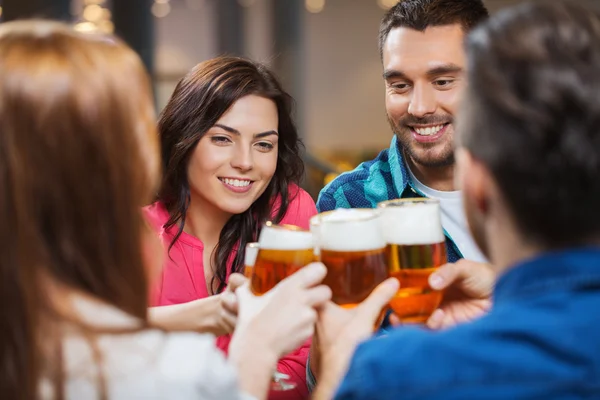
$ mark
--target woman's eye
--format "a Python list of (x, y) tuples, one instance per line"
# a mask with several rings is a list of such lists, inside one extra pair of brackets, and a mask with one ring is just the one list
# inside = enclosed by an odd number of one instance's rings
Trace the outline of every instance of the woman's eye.
[(266, 142), (260, 142), (256, 145), (262, 150), (272, 150), (274, 147), (274, 145), (270, 143)]
[(226, 144), (231, 142), (232, 141), (228, 138), (224, 136), (212, 136), (211, 139), (212, 142), (216, 144)]

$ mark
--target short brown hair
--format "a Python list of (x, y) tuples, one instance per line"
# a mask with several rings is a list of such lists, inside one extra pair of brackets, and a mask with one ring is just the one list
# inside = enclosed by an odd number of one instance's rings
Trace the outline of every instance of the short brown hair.
[(463, 110), (459, 113), (458, 142), (490, 169), (522, 234), (534, 243), (549, 249), (582, 244), (600, 235), (600, 18), (594, 10), (576, 3), (557, 0), (551, 3), (528, 3), (501, 12), (470, 34), (467, 41), (468, 70), (468, 85)]
[(380, 24), (379, 35), (379, 46), (380, 56), (382, 56), (385, 42), (390, 31), (395, 28), (404, 27), (420, 31), (424, 31), (428, 26), (440, 26), (456, 24), (460, 24), (466, 33), (472, 30), (475, 26), (489, 17), (488, 11), (481, 0), (400, 0), (397, 4), (388, 10), (385, 14)]

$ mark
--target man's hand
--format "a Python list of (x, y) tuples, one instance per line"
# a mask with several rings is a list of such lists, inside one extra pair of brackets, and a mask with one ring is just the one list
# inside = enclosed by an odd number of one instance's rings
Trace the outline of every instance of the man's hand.
[(490, 265), (462, 259), (455, 263), (445, 264), (429, 276), (429, 283), (432, 288), (438, 290), (446, 289), (441, 305), (431, 316), (426, 325), (432, 329), (443, 329), (476, 319), (485, 314), (491, 306), (491, 296), (496, 279), (496, 275)]
[(367, 299), (353, 309), (345, 309), (330, 302), (319, 309), (315, 336), (318, 340), (318, 347), (313, 350), (319, 351), (320, 368), (318, 368), (321, 372), (318, 385), (314, 395), (314, 399), (328, 399), (332, 397), (336, 389), (347, 370), (351, 358), (357, 345), (373, 334), (374, 326), (380, 315), (381, 311), (398, 290), (399, 284), (395, 278), (390, 278), (378, 286)]

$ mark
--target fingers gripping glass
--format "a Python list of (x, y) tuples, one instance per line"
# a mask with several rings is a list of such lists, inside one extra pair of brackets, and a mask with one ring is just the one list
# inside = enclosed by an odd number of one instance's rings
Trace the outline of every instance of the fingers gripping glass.
[(385, 255), (385, 242), (381, 232), (379, 211), (371, 209), (339, 209), (319, 214), (311, 219), (311, 228), (316, 240), (315, 252), (327, 269), (327, 274), (323, 283), (331, 288), (333, 302), (346, 308), (353, 308), (368, 297), (374, 288), (388, 277)]
[(386, 245), (386, 258), (390, 276), (398, 278), (401, 286), (395, 297), (390, 301), (390, 306), (402, 323), (425, 323), (432, 313), (439, 305), (442, 299), (443, 293), (432, 289), (428, 283), (429, 275), (442, 265), (447, 262), (447, 252), (445, 242), (445, 238), (441, 224), (439, 201), (434, 199), (422, 198), (411, 198), (382, 202), (377, 206), (382, 213), (381, 226)]
[[(314, 260), (312, 233), (293, 226), (271, 224), (267, 223), (261, 231), (258, 243), (248, 243), (245, 250), (245, 265), (244, 274), (250, 281), (251, 291), (256, 295), (260, 296), (272, 289), (279, 282)], [(278, 391), (287, 391), (296, 388), (296, 383), (289, 381), (290, 376), (275, 370), (271, 384), (271, 390)]]

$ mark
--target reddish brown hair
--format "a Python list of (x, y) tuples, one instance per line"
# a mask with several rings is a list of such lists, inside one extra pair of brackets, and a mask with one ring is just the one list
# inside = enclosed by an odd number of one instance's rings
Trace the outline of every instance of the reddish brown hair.
[[(40, 380), (48, 372), (60, 378), (60, 358), (47, 357), (46, 350), (61, 342), (53, 327), (60, 326), (61, 318), (48, 292), (50, 285), (83, 292), (146, 321), (147, 276), (143, 265), (140, 245), (143, 223), (140, 207), (150, 201), (159, 170), (158, 145), (148, 77), (138, 57), (134, 52), (112, 37), (80, 34), (61, 24), (41, 21), (23, 21), (1, 24), (0, 31), (0, 301), (0, 385), (3, 397), (13, 399), (36, 399)], [(60, 383), (55, 389), (60, 399), (63, 388)]]

